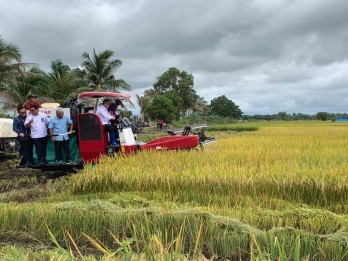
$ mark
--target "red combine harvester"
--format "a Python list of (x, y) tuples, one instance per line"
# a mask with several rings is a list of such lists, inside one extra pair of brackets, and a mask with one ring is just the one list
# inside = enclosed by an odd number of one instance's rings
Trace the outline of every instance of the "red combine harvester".
[[(37, 165), (32, 166), (32, 168), (38, 168), (45, 172), (53, 171), (54, 177), (70, 173), (77, 172), (78, 169), (82, 169), (84, 163), (98, 163), (101, 156), (107, 155), (122, 154), (126, 155), (146, 150), (157, 150), (161, 151), (176, 150), (190, 150), (198, 147), (202, 149), (205, 144), (216, 142), (215, 138), (206, 137), (204, 133), (207, 127), (206, 125), (196, 126), (191, 127), (189, 126), (179, 130), (167, 130), (168, 136), (160, 137), (146, 143), (136, 141), (132, 128), (123, 126), (122, 122), (116, 123), (119, 136), (120, 146), (115, 146), (110, 143), (108, 132), (106, 132), (99, 116), (95, 114), (97, 106), (103, 99), (108, 98), (114, 100), (122, 100), (131, 98), (127, 94), (107, 92), (85, 92), (78, 95), (77, 99), (74, 104), (70, 104), (71, 113), (71, 117), (75, 124), (76, 132), (77, 135), (76, 140), (77, 146), (81, 161), (71, 165), (59, 165), (55, 164)], [(94, 104), (93, 106), (86, 106), (86, 99)]]
[[(81, 156), (84, 162), (92, 163), (97, 162), (101, 155), (111, 155), (116, 152), (119, 153), (128, 154), (143, 150), (186, 150), (195, 148), (200, 145), (202, 149), (204, 144), (210, 143), (216, 141), (214, 138), (209, 138), (204, 135), (204, 132), (207, 126), (203, 125), (192, 128), (188, 126), (181, 130), (173, 131), (168, 131), (168, 136), (158, 138), (146, 143), (136, 142), (131, 128), (124, 128), (122, 124), (117, 124), (120, 140), (120, 146), (114, 146), (110, 144), (108, 134), (105, 130), (98, 115), (93, 112), (88, 112), (92, 108), (87, 108), (87, 112), (78, 113), (76, 118), (78, 131), (79, 148)], [(89, 98), (99, 99), (103, 98), (120, 99), (126, 99), (130, 97), (126, 94), (106, 92), (85, 92), (78, 95), (78, 100)], [(200, 132), (194, 132), (194, 129), (200, 129)], [(182, 131), (181, 135), (177, 135), (179, 131)], [(96, 111), (96, 105), (92, 110)]]

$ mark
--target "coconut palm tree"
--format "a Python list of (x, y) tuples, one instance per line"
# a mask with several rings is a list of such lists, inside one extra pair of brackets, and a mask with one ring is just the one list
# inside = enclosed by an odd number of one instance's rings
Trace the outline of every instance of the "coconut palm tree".
[(145, 107), (144, 97), (137, 94), (136, 95), (136, 99), (137, 103), (140, 108), (141, 119), (142, 118), (144, 117), (144, 105)]
[[(80, 78), (75, 70), (71, 70), (69, 66), (64, 64), (61, 60), (56, 60), (51, 62), (51, 72), (46, 75), (45, 84), (40, 87), (40, 93), (44, 96), (52, 98), (55, 102), (62, 102), (62, 101), (70, 98), (78, 93), (82, 89), (78, 89), (82, 86), (85, 86), (81, 78)], [(84, 87), (81, 91), (91, 90), (91, 88)]]
[(0, 85), (4, 84), (12, 79), (16, 77), (16, 73), (18, 70), (20, 66), (21, 54), (19, 48), (15, 45), (11, 43), (8, 43), (0, 37)]
[(203, 97), (199, 97), (195, 103), (194, 104), (192, 108), (193, 112), (196, 113), (200, 113), (205, 114), (203, 115), (209, 114), (210, 110), (210, 106), (209, 106), (207, 101), (205, 101)]
[(82, 58), (84, 58), (82, 65), (86, 73), (85, 78), (89, 85), (94, 86), (94, 89), (99, 89), (107, 91), (116, 91), (119, 89), (130, 90), (131, 88), (128, 83), (121, 79), (115, 79), (114, 73), (116, 72), (118, 68), (122, 65), (122, 61), (118, 59), (112, 59), (114, 52), (110, 50), (105, 50), (98, 54), (95, 51), (95, 49), (93, 49), (92, 57), (86, 52), (83, 53)]
[(36, 91), (38, 83), (41, 83), (44, 75), (43, 71), (33, 64), (29, 63), (21, 63), (21, 54), (19, 48), (15, 45), (11, 43), (8, 43), (0, 37), (0, 96), (4, 102), (6, 108), (12, 108), (23, 104), (29, 94), (31, 94)]
[(19, 68), (17, 72), (18, 73), (16, 77), (11, 79), (7, 84), (0, 85), (0, 95), (4, 100), (5, 104), (5, 108), (14, 108), (23, 105), (27, 98), (31, 94), (36, 94), (40, 93), (39, 89), (41, 85), (43, 85), (45, 77), (45, 73), (39, 68), (34, 66), (28, 70), (25, 68)]

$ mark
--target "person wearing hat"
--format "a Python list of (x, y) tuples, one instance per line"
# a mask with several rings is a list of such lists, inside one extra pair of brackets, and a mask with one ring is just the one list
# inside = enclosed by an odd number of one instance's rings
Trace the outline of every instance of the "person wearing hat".
[(39, 97), (35, 95), (30, 95), (29, 94), (28, 99), (24, 105), (23, 107), (27, 110), (31, 110), (29, 109), (33, 106), (37, 106), (35, 107), (41, 108), (40, 102), (39, 104), (35, 99)]

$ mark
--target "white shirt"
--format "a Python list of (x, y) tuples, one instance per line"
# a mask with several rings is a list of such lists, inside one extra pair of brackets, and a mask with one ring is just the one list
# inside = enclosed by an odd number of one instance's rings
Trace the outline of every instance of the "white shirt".
[(96, 113), (100, 118), (101, 120), (103, 125), (108, 124), (110, 124), (110, 119), (114, 117), (108, 112), (107, 108), (103, 105), (99, 105), (97, 109)]
[(39, 112), (38, 115), (35, 115), (31, 114), (28, 116), (27, 117), (24, 124), (28, 124), (32, 119), (34, 120), (30, 127), (31, 131), (31, 137), (34, 138), (39, 138), (46, 137), (47, 135), (47, 128), (48, 124), (50, 121), (46, 114), (42, 112)]

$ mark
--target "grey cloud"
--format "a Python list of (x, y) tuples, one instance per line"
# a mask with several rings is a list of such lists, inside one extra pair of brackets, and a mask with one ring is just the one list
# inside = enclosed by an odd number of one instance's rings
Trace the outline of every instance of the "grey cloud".
[(158, 76), (173, 66), (194, 75), (196, 92), (208, 101), (220, 95), (225, 95), (238, 104), (245, 113), (276, 113), (280, 111), (288, 111), (311, 113), (328, 110), (346, 111), (348, 77), (345, 76), (348, 68), (348, 18), (346, 14), (348, 7), (348, 1), (281, 0), (277, 1), (247, 0), (230, 1), (226, 0), (209, 1), (205, 0), (177, 1), (145, 0), (128, 1), (96, 0), (91, 1), (73, 0), (48, 1), (40, 0), (1, 0), (0, 19), (1, 37), (18, 45), (23, 52), (23, 61), (37, 63), (48, 72), (52, 60), (60, 59), (71, 67), (81, 66), (82, 60), (81, 55), (85, 51), (112, 49), (123, 64), (115, 76), (129, 82), (133, 88), (132, 94), (142, 94), (145, 88), (150, 88)]

